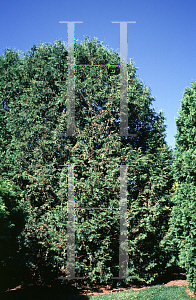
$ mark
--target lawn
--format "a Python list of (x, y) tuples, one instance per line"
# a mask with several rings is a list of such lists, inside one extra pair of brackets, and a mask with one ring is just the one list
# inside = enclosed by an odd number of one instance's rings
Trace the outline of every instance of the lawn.
[(133, 290), (125, 292), (119, 292), (112, 294), (101, 295), (95, 296), (91, 296), (90, 295), (89, 300), (126, 300), (145, 300), (176, 300), (195, 299), (191, 297), (186, 293), (187, 286), (168, 286), (166, 287), (162, 285), (158, 285), (160, 286), (149, 287), (151, 288), (141, 290), (139, 291), (135, 291)]

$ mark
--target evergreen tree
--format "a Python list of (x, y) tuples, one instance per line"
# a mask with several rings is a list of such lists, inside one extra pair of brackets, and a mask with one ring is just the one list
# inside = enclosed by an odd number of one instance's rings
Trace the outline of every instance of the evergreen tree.
[[(58, 40), (54, 45), (41, 43), (39, 47), (34, 46), (23, 58), (17, 59), (14, 52), (7, 51), (0, 61), (9, 66), (0, 84), (2, 100), (7, 102), (8, 109), (5, 113), (6, 129), (11, 137), (0, 165), (4, 178), (11, 179), (20, 186), (29, 216), (26, 226), (20, 236), (21, 250), (26, 253), (25, 258), (33, 279), (46, 281), (61, 274), (66, 274), (67, 256), (67, 241), (68, 165), (75, 165), (75, 198), (76, 214), (75, 218), (76, 238), (76, 276), (85, 276), (88, 282), (109, 282), (113, 276), (118, 276), (119, 264), (118, 258), (120, 226), (119, 204), (120, 186), (120, 164), (127, 165), (128, 173), (128, 228), (129, 280), (135, 279), (151, 282), (160, 274), (166, 265), (168, 257), (160, 243), (168, 229), (168, 223), (171, 208), (170, 193), (173, 183), (171, 168), (172, 154), (165, 141), (165, 133), (164, 116), (150, 107), (154, 99), (151, 95), (151, 91), (136, 77), (136, 69), (132, 63), (128, 64), (128, 115), (129, 133), (138, 135), (134, 137), (123, 137), (119, 136), (120, 90), (120, 68), (111, 65), (119, 65), (120, 59), (118, 53), (109, 51), (95, 40), (89, 41), (85, 39), (84, 43), (75, 44), (76, 65), (75, 70), (75, 113), (76, 135), (70, 137), (66, 136), (67, 126), (67, 59), (68, 53), (64, 44)], [(79, 210), (88, 206), (89, 210)]]
[[(0, 112), (0, 125), (1, 123), (0, 130), (0, 155), (1, 167), (3, 164), (4, 158), (7, 147), (12, 139), (11, 134), (6, 126), (6, 111), (8, 111), (8, 108), (7, 103), (8, 99), (13, 97), (15, 96), (14, 94), (15, 90), (14, 90), (13, 86), (17, 84), (17, 76), (13, 76), (16, 72), (19, 61), (19, 53), (15, 52), (12, 50), (7, 49), (6, 54), (6, 55), (1, 57), (0, 62), (0, 97), (1, 101)], [(7, 169), (4, 165), (4, 167), (7, 172)]]
[(173, 252), (173, 258), (171, 263), (176, 262), (180, 267), (185, 269), (188, 283), (190, 288), (196, 293), (196, 264), (195, 260), (196, 242), (196, 220), (195, 216), (196, 204), (196, 152), (195, 148), (196, 144), (196, 82), (192, 82), (191, 88), (186, 88), (182, 99), (178, 119), (176, 119), (177, 130), (175, 146), (175, 158), (173, 166), (174, 178), (177, 183), (177, 188), (172, 199), (174, 205), (172, 211), (170, 223), (170, 227), (165, 239), (165, 243), (170, 251)]

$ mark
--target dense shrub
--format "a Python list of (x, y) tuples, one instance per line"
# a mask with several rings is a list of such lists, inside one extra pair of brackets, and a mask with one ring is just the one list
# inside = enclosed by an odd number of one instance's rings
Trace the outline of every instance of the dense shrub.
[[(168, 255), (160, 243), (167, 231), (171, 207), (170, 191), (173, 184), (171, 165), (173, 160), (172, 151), (166, 146), (164, 117), (162, 112), (157, 113), (151, 107), (153, 99), (151, 92), (136, 76), (136, 69), (132, 62), (127, 65), (128, 75), (128, 115), (129, 133), (138, 135), (134, 137), (123, 137), (119, 135), (119, 115), (120, 111), (119, 96), (120, 68), (112, 66), (121, 63), (118, 53), (109, 51), (95, 40), (88, 42), (86, 38), (84, 43), (75, 45), (76, 66), (75, 71), (75, 88), (76, 136), (66, 137), (67, 123), (67, 50), (64, 44), (58, 40), (54, 45), (41, 43), (39, 47), (34, 46), (22, 58), (13, 51), (7, 50), (1, 58), (1, 69), (0, 92), (3, 101), (7, 103), (7, 110), (3, 110), (5, 131), (10, 140), (4, 152), (0, 165), (3, 176), (12, 180), (20, 186), (23, 198), (28, 209), (29, 216), (25, 227), (21, 233), (19, 239), (21, 250), (25, 254), (25, 262), (29, 269), (32, 280), (48, 282), (61, 274), (66, 275), (67, 253), (67, 240), (68, 164), (75, 165), (75, 205), (77, 209), (75, 218), (76, 238), (76, 276), (88, 277), (87, 281), (110, 282), (112, 276), (118, 276), (119, 264), (119, 244), (120, 222), (119, 206), (120, 184), (120, 164), (127, 165), (128, 184), (128, 217), (128, 233), (129, 276), (128, 280), (138, 279), (149, 283), (161, 274), (167, 263)], [(101, 66), (85, 67), (84, 64)], [(84, 211), (78, 209), (84, 207)], [(4, 133), (2, 139), (4, 143)]]

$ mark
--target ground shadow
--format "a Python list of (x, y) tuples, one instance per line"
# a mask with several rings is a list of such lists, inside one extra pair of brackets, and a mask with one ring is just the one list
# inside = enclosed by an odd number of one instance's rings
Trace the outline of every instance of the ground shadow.
[(179, 267), (175, 266), (177, 267), (171, 267), (165, 270), (162, 275), (153, 282), (153, 285), (160, 284), (165, 284), (169, 282), (169, 281), (176, 280), (186, 280), (186, 278), (185, 269), (183, 269)]
[(21, 285), (10, 290), (4, 292), (0, 292), (0, 299), (3, 300), (46, 300), (55, 300), (53, 299), (62, 300), (73, 300), (77, 299), (84, 300), (88, 300), (89, 296), (83, 294), (81, 290), (80, 290), (72, 284), (68, 283), (66, 284), (55, 282), (54, 284), (50, 286), (28, 285), (21, 286)]

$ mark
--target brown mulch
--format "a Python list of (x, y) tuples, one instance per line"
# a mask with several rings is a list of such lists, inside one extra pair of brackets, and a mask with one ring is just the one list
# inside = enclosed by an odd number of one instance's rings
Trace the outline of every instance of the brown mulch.
[[(169, 273), (168, 271), (160, 278), (155, 283), (151, 284), (144, 284), (142, 285), (141, 283), (135, 284), (127, 284), (126, 287), (118, 287), (120, 288), (113, 287), (109, 285), (105, 286), (93, 286), (93, 290), (91, 291), (87, 290), (84, 286), (81, 292), (81, 295), (87, 295), (85, 296), (95, 295), (106, 294), (118, 292), (122, 291), (135, 290), (139, 290), (149, 288), (153, 286), (158, 284), (162, 284), (165, 286), (177, 285), (178, 286), (187, 286), (186, 276), (184, 272), (179, 272), (181, 271), (175, 272), (171, 272)], [(187, 292), (190, 296), (194, 293), (190, 292), (187, 288)]]
[[(153, 286), (154, 285), (135, 285), (131, 284), (124, 288), (122, 287), (116, 288), (111, 286), (111, 285), (104, 286), (94, 285), (92, 291), (88, 290), (83, 287), (82, 292), (81, 290), (80, 295), (90, 296), (91, 295), (95, 296), (96, 295), (105, 294), (109, 294), (124, 291), (134, 290), (136, 291), (149, 288)], [(179, 286), (186, 286), (188, 285), (186, 280), (178, 279), (174, 280), (171, 280), (165, 284), (163, 285), (166, 286), (176, 285)], [(194, 294), (187, 289), (187, 293), (191, 294), (190, 295), (190, 296)], [(185, 274), (181, 274), (184, 275), (185, 277)]]

